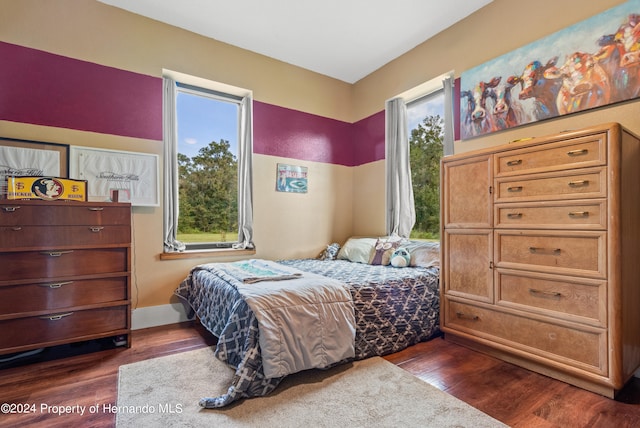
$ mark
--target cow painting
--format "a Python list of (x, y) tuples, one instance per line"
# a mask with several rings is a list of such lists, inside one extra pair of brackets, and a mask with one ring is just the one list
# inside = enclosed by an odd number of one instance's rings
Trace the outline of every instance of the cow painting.
[(469, 138), (559, 116), (601, 107), (640, 97), (640, 0), (630, 0), (601, 14), (581, 22), (463, 73), (460, 80), (460, 135), (461, 139)]

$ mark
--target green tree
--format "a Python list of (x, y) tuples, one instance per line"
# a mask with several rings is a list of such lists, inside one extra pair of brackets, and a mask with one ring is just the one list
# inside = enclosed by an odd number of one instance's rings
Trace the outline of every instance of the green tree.
[(179, 178), (180, 218), (178, 228), (178, 233), (222, 233), (223, 239), (227, 233), (237, 233), (237, 159), (230, 151), (230, 143), (225, 140), (220, 140), (219, 144), (214, 141), (207, 146), (200, 149), (197, 155), (191, 158), (182, 154), (178, 154)]
[(440, 160), (443, 154), (443, 119), (438, 115), (426, 117), (416, 128), (412, 130), (409, 143), (410, 147), (410, 161), (416, 213), (416, 222), (411, 234), (411, 238), (434, 239), (439, 238), (440, 224), (439, 192), (440, 182)]

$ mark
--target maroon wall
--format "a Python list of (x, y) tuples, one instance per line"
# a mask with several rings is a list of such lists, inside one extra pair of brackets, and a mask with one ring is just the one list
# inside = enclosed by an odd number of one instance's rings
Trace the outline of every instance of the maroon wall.
[[(18, 122), (162, 141), (162, 79), (79, 60), (11, 44), (0, 42), (0, 56), (3, 60), (0, 69), (0, 120)], [(384, 158), (384, 110), (353, 124), (260, 102), (254, 100), (254, 153), (349, 166), (356, 166)]]
[(148, 139), (162, 140), (162, 83), (161, 79), (19, 46), (0, 42), (0, 56), (3, 60), (0, 69), (0, 119), (4, 120)]

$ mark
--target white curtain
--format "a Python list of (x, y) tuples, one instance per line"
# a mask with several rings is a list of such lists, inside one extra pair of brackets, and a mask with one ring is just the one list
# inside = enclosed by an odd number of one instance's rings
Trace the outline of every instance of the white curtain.
[(240, 135), (238, 147), (239, 153), (238, 176), (238, 217), (239, 225), (238, 243), (234, 245), (234, 248), (243, 249), (254, 248), (253, 240), (253, 219), (252, 196), (252, 100), (251, 96), (245, 96), (241, 102)]
[(163, 216), (164, 238), (164, 251), (168, 252), (185, 251), (185, 244), (177, 240), (178, 216), (179, 209), (178, 202), (179, 174), (177, 160), (177, 130), (175, 117), (176, 111), (176, 84), (174, 80), (166, 77), (163, 80), (163, 127), (164, 149), (164, 172), (165, 176), (164, 183), (164, 205)]
[(386, 229), (388, 235), (397, 235), (408, 238), (415, 223), (415, 215), (414, 198), (411, 177), (407, 123), (407, 111), (405, 102), (399, 97), (386, 102), (386, 207), (387, 211), (386, 218)]
[(453, 108), (453, 89), (454, 81), (453, 76), (448, 76), (443, 79), (444, 95), (444, 130), (443, 153), (444, 156), (454, 155), (454, 130), (453, 119), (454, 115)]

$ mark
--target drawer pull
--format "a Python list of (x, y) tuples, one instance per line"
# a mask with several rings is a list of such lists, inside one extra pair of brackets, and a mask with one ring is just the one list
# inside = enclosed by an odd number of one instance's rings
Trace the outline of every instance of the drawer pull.
[(589, 212), (587, 211), (575, 211), (573, 212), (569, 212), (569, 216), (572, 217), (589, 217)]
[(73, 253), (73, 250), (70, 250), (66, 251), (52, 251), (50, 252), (44, 251), (39, 254), (46, 255), (52, 257), (59, 257), (65, 254)]
[(54, 321), (61, 320), (61, 319), (72, 315), (74, 313), (72, 312), (68, 312), (70, 313), (65, 313), (53, 315), (43, 316), (39, 317), (40, 319)]
[(72, 281), (67, 281), (69, 282), (65, 282), (46, 284), (38, 284), (38, 286), (48, 288), (55, 289), (60, 288), (65, 285), (71, 284), (74, 282)]
[(578, 187), (585, 186), (589, 184), (589, 180), (575, 180), (577, 181), (572, 181), (567, 184), (571, 187)]
[(522, 164), (522, 160), (520, 159), (516, 159), (518, 160), (512, 160), (507, 162), (506, 165), (509, 166), (516, 166)]
[(23, 228), (19, 226), (16, 226), (11, 228), (13, 231), (21, 231), (22, 229)]
[(509, 192), (518, 192), (522, 191), (523, 187), (524, 186), (514, 186), (512, 187), (508, 187), (507, 190)]
[(534, 254), (547, 254), (560, 255), (561, 251), (561, 249), (560, 248), (550, 249), (538, 247), (529, 247), (529, 251)]
[(568, 152), (567, 153), (568, 156), (575, 156), (588, 154), (588, 149), (579, 149), (575, 150), (572, 150)]
[(562, 297), (562, 294), (559, 292), (546, 291), (530, 288), (529, 291), (531, 294), (543, 297), (555, 298), (558, 299)]
[(88, 210), (91, 211), (103, 211), (104, 209), (104, 207), (88, 207)]
[(523, 214), (521, 213), (508, 213), (507, 216), (509, 218), (522, 218)]
[(478, 321), (479, 319), (480, 318), (476, 315), (471, 315), (460, 312), (456, 312), (456, 316), (461, 319), (464, 319), (474, 321)]
[(94, 233), (97, 233), (103, 230), (104, 228), (105, 227), (94, 226), (93, 227), (89, 227), (89, 230)]
[(20, 206), (6, 206), (8, 207), (3, 207), (3, 210), (6, 212), (14, 212), (20, 208)]

